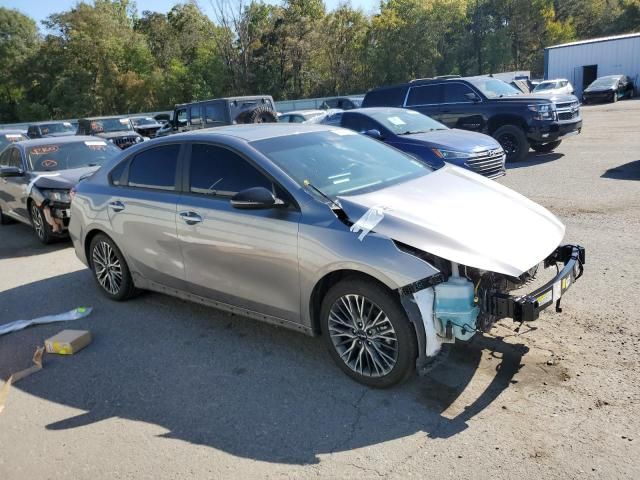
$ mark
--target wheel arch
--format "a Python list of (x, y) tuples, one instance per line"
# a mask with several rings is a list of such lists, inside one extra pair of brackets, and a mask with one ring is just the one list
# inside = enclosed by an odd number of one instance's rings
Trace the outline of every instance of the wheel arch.
[(349, 277), (355, 277), (371, 281), (387, 289), (399, 302), (400, 299), (397, 291), (388, 284), (376, 277), (368, 273), (358, 270), (346, 268), (342, 268), (325, 274), (317, 281), (312, 290), (309, 301), (309, 311), (311, 323), (311, 329), (316, 336), (322, 333), (320, 314), (323, 299), (331, 287), (335, 284)]
[(98, 235), (102, 234), (106, 236), (117, 245), (117, 244), (110, 235), (103, 230), (99, 228), (93, 228), (87, 232), (84, 238), (83, 247), (85, 257), (89, 266), (91, 265), (91, 258), (89, 250), (91, 245), (92, 240)]
[(489, 135), (493, 135), (497, 129), (503, 126), (508, 125), (512, 125), (521, 128), (526, 135), (526, 123), (523, 118), (517, 115), (509, 114), (501, 114), (493, 116), (489, 119), (488, 126)]

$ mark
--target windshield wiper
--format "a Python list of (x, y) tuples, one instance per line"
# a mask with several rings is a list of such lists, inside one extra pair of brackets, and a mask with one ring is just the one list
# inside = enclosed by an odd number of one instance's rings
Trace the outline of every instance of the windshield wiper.
[(408, 135), (413, 134), (426, 133), (427, 131), (431, 131), (435, 129), (430, 129), (428, 130), (408, 130), (404, 132), (396, 134), (399, 135)]

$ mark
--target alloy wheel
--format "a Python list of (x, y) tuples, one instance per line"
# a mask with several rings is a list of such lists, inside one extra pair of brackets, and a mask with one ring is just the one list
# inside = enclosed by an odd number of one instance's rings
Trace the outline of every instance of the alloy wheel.
[(41, 213), (39, 208), (37, 207), (35, 203), (32, 203), (31, 208), (31, 215), (33, 227), (37, 235), (40, 239), (44, 240), (46, 236), (44, 221)]
[(343, 362), (352, 370), (361, 375), (371, 377), (381, 377), (387, 375), (396, 365), (398, 358), (398, 340), (391, 322), (383, 310), (373, 302), (361, 295), (349, 294), (337, 299), (330, 310), (328, 322), (329, 335), (335, 348)]
[(512, 135), (507, 133), (503, 133), (498, 139), (498, 141), (504, 149), (506, 154), (516, 156), (519, 149), (517, 139)]
[(122, 265), (112, 246), (108, 243), (104, 241), (100, 241), (94, 247), (92, 254), (92, 260), (96, 277), (101, 286), (112, 295), (117, 295), (121, 288), (123, 279), (122, 272)]

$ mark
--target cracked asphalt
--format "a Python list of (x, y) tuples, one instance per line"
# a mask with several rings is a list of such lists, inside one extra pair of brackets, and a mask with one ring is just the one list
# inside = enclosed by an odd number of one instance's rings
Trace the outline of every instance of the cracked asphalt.
[[(78, 306), (94, 306), (94, 314), (70, 324), (38, 326), (0, 337), (0, 378), (29, 366), (35, 347), (63, 328), (91, 329), (94, 343), (74, 356), (45, 355), (44, 369), (14, 385), (0, 419), (0, 479), (45, 478), (347, 478), (640, 478), (640, 356), (639, 352), (640, 288), (640, 100), (585, 107), (583, 134), (566, 140), (554, 154), (534, 155), (511, 167), (502, 182), (554, 211), (567, 226), (566, 241), (579, 242), (587, 248), (586, 273), (563, 300), (563, 313), (545, 312), (538, 321), (517, 331), (513, 322), (502, 322), (488, 335), (453, 351), (448, 360), (428, 377), (416, 378), (401, 387), (384, 391), (371, 390), (352, 382), (333, 365), (322, 341), (150, 292), (126, 303), (111, 303), (102, 297), (67, 242), (41, 247), (27, 227), (15, 224), (0, 228), (0, 323), (65, 311)], [(501, 212), (478, 212), (482, 215), (497, 215)]]

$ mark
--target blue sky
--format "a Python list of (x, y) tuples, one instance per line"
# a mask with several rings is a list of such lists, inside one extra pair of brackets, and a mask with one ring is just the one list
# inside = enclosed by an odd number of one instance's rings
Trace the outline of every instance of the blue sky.
[[(78, 0), (0, 0), (0, 6), (10, 8), (16, 9), (36, 20), (40, 26), (39, 22), (44, 19), (50, 14), (66, 10), (78, 3)], [(177, 3), (181, 3), (180, 0), (136, 0), (138, 12), (146, 10), (165, 12), (169, 10)], [(379, 10), (379, 0), (351, 0), (351, 5), (355, 7), (359, 7), (368, 13)], [(208, 15), (211, 9), (209, 0), (198, 0), (199, 4)], [(323, 0), (328, 9), (333, 9), (342, 1), (340, 0)], [(276, 0), (265, 0), (269, 3), (281, 3)]]

